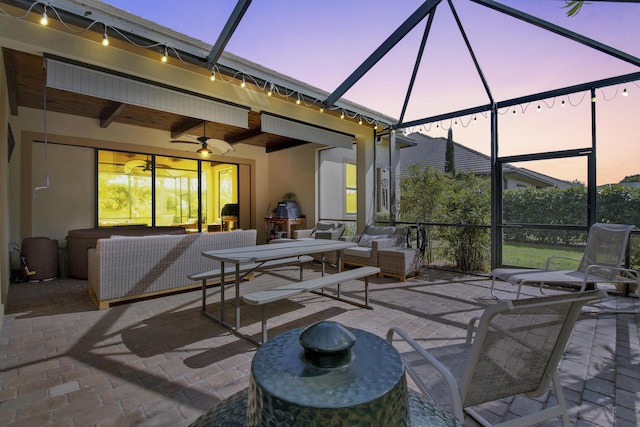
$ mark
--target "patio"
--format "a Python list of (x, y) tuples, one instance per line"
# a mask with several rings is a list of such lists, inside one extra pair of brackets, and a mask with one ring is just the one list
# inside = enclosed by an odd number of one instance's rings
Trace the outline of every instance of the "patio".
[[(209, 408), (247, 386), (255, 346), (233, 335), (200, 314), (200, 290), (118, 305), (103, 311), (96, 310), (88, 295), (86, 280), (63, 279), (55, 281), (17, 284), (10, 287), (4, 327), (0, 332), (0, 424), (8, 426), (49, 425), (77, 426), (98, 425), (186, 426)], [(425, 268), (420, 276), (402, 283), (394, 279), (371, 279), (370, 298), (374, 311), (366, 310), (309, 293), (271, 307), (270, 337), (289, 329), (329, 319), (383, 336), (391, 325), (401, 326), (428, 348), (464, 339), (464, 329), (468, 320), (494, 301), (488, 293), (491, 281), (487, 278)], [(572, 422), (580, 426), (636, 426), (640, 417), (638, 361), (640, 314), (585, 313), (580, 319), (559, 369)], [(487, 406), (481, 409), (493, 422), (543, 407), (546, 401), (520, 398)], [(259, 309), (243, 306), (242, 331), (255, 335), (260, 332)], [(298, 274), (296, 268), (282, 268), (258, 276), (252, 287)], [(609, 297), (604, 304), (614, 309), (637, 309), (640, 304), (635, 297)], [(361, 284), (345, 283), (342, 289), (349, 297), (361, 298)], [(502, 298), (514, 297), (516, 288), (499, 282), (497, 293)], [(214, 308), (219, 288), (209, 288), (208, 298)], [(319, 274), (318, 265), (305, 272), (305, 278)], [(524, 293), (537, 296), (537, 289), (525, 288)], [(467, 419), (469, 427), (477, 424)]]

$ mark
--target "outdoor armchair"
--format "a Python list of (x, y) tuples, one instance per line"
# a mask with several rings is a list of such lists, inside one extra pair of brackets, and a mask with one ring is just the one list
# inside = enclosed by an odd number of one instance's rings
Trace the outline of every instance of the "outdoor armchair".
[(297, 229), (293, 231), (293, 239), (304, 239), (308, 238), (317, 239), (323, 239), (338, 240), (344, 234), (345, 228), (344, 224), (333, 221), (318, 221), (314, 229)]
[(499, 268), (491, 271), (492, 282), (491, 287), (491, 293), (493, 297), (495, 280), (500, 279), (518, 286), (517, 299), (520, 295), (522, 284), (539, 284), (541, 293), (543, 285), (554, 284), (565, 284), (580, 287), (581, 292), (585, 290), (589, 284), (606, 283), (640, 283), (640, 278), (636, 270), (624, 268), (622, 265), (625, 259), (630, 233), (635, 229), (633, 225), (595, 223), (590, 228), (584, 253), (577, 270), (555, 270), (550, 267), (554, 260), (564, 257), (551, 257), (547, 260), (545, 269), (527, 269)]
[(378, 251), (384, 249), (403, 248), (405, 241), (405, 230), (403, 227), (387, 226), (377, 226), (367, 225), (363, 230), (362, 235), (352, 236), (346, 236), (341, 239), (357, 243), (355, 247), (344, 249), (342, 252), (341, 264), (343, 269), (345, 264), (361, 266), (372, 266), (379, 267), (379, 262)]
[[(403, 339), (395, 344), (409, 350), (401, 353), (407, 372), (424, 395), (449, 410), (463, 423), (465, 411), (483, 425), (491, 425), (471, 407), (521, 394), (537, 397), (545, 393), (552, 382), (556, 401), (544, 409), (506, 422), (499, 426), (519, 426), (530, 425), (552, 418), (561, 417), (563, 425), (570, 426), (566, 403), (557, 372), (557, 366), (564, 352), (583, 305), (606, 295), (602, 290), (514, 300), (504, 300), (488, 307), (479, 318), (474, 318), (469, 322), (466, 342), (426, 350), (403, 330), (397, 327), (390, 328), (386, 340), (394, 345), (394, 334)], [(442, 401), (447, 395), (449, 402)]]

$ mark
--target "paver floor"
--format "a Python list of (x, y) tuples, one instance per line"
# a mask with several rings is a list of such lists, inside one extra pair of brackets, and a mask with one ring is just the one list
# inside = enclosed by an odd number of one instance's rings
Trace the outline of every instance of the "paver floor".
[[(201, 292), (197, 290), (115, 305), (99, 312), (89, 298), (86, 280), (59, 279), (46, 282), (13, 284), (10, 289), (0, 336), (0, 426), (187, 426), (203, 413), (224, 399), (247, 387), (251, 362), (256, 346), (234, 335), (201, 314)], [(331, 320), (384, 337), (390, 326), (401, 326), (427, 348), (464, 340), (467, 321), (495, 301), (489, 294), (489, 278), (424, 268), (420, 277), (401, 282), (394, 279), (375, 278), (371, 280), (370, 299), (373, 310), (363, 309), (315, 294), (306, 294), (270, 306), (269, 337), (293, 328), (307, 326), (321, 320)], [(640, 398), (639, 313), (619, 314), (604, 312), (602, 307), (637, 311), (640, 306), (636, 295), (631, 297), (611, 296), (601, 304), (598, 313), (583, 313), (559, 368), (572, 422), (579, 426), (636, 426), (640, 424)], [(538, 400), (520, 397), (486, 405), (480, 408), (493, 422), (541, 408), (553, 395), (548, 393)], [(258, 338), (260, 331), (260, 309), (243, 305), (240, 331)], [(260, 287), (298, 275), (294, 267), (259, 275), (242, 289)], [(342, 284), (343, 296), (359, 299), (363, 297), (361, 281)], [(208, 288), (209, 311), (219, 310), (219, 288)], [(515, 298), (515, 288), (508, 284), (498, 283), (498, 297)], [(318, 273), (317, 264), (305, 272), (306, 278)], [(233, 309), (229, 302), (227, 314), (233, 321)], [(531, 295), (537, 295), (537, 289), (525, 289)], [(467, 426), (476, 426), (475, 422), (467, 419)], [(560, 425), (559, 420), (544, 425)]]

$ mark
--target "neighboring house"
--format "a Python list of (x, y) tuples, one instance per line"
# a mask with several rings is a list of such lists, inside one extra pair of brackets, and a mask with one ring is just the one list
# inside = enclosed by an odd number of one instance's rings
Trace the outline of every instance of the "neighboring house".
[[(427, 165), (443, 172), (445, 163), (445, 155), (447, 139), (442, 137), (435, 138), (416, 132), (406, 136), (414, 141), (414, 145), (407, 145), (400, 150), (400, 177), (407, 177), (409, 166), (414, 164)], [(523, 168), (518, 168), (507, 164), (504, 169), (503, 178), (503, 189), (514, 189), (530, 187), (542, 188), (556, 186), (562, 189), (570, 187), (571, 183)], [(491, 171), (491, 157), (454, 142), (455, 147), (454, 156), (456, 170), (467, 171), (473, 170), (476, 175), (490, 177)]]

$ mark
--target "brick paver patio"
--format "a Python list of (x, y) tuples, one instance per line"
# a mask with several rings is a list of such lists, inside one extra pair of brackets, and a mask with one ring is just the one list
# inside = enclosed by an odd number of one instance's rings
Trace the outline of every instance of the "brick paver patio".
[[(251, 362), (256, 349), (251, 343), (232, 334), (200, 313), (200, 290), (117, 305), (102, 311), (96, 310), (88, 295), (86, 280), (61, 279), (47, 282), (13, 284), (10, 288), (3, 327), (0, 331), (0, 426), (186, 426), (218, 402), (247, 387)], [(384, 337), (390, 326), (401, 326), (427, 348), (463, 340), (467, 321), (494, 301), (489, 294), (490, 281), (487, 277), (424, 269), (420, 277), (403, 282), (379, 278), (371, 279), (370, 296), (373, 310), (359, 308), (314, 294), (307, 294), (271, 306), (270, 338), (288, 329), (306, 326), (321, 320), (332, 320)], [(618, 314), (599, 312), (582, 314), (560, 368), (561, 378), (573, 424), (580, 426), (636, 426), (640, 424), (639, 314)], [(480, 411), (494, 422), (543, 407), (552, 392), (537, 400), (521, 397), (483, 406)], [(259, 308), (242, 306), (242, 331), (257, 338), (260, 331)], [(254, 288), (298, 274), (296, 268), (284, 268), (258, 277), (246, 286)], [(640, 308), (636, 295), (631, 297), (613, 296), (604, 301), (603, 306), (633, 311)], [(350, 297), (362, 297), (362, 283), (347, 283), (341, 288)], [(515, 288), (501, 282), (497, 287), (500, 298), (515, 298)], [(216, 311), (219, 289), (209, 288), (210, 311)], [(305, 273), (309, 277), (319, 272), (315, 266)], [(525, 289), (531, 295), (537, 295), (537, 289)], [(233, 320), (233, 311), (230, 305), (227, 313)], [(466, 425), (475, 426), (473, 420), (466, 420)], [(545, 425), (559, 425), (559, 421)]]

